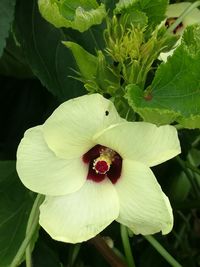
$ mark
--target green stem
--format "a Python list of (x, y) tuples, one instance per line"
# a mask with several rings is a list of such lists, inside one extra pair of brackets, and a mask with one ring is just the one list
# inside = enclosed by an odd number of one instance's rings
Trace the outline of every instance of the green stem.
[(147, 235), (149, 236), (144, 236), (145, 239), (157, 250), (159, 254), (163, 256), (163, 257), (171, 266), (176, 267), (182, 267), (182, 265), (175, 260), (166, 250), (153, 236)]
[(123, 259), (116, 254), (115, 253), (107, 244), (103, 238), (99, 235), (97, 235), (97, 236), (89, 240), (88, 242), (95, 246), (95, 247), (101, 254), (109, 264), (110, 266), (115, 267), (127, 267), (126, 263), (123, 260)]
[(133, 257), (130, 245), (128, 234), (127, 227), (121, 224), (120, 227), (121, 237), (124, 249), (125, 255), (126, 255), (126, 259), (128, 264), (128, 267), (135, 267), (135, 263)]
[[(43, 201), (45, 196), (38, 194), (34, 202), (30, 215), (28, 220), (26, 234), (25, 238), (22, 243), (10, 266), (11, 267), (15, 267), (19, 265), (25, 253), (26, 249), (30, 242), (34, 233), (37, 228), (38, 224), (39, 212), (39, 207)], [(27, 260), (29, 261), (27, 266), (31, 266), (30, 259)]]
[(72, 267), (73, 267), (76, 260), (81, 247), (81, 246), (80, 242), (79, 244), (75, 244), (73, 248), (73, 251), (72, 252), (69, 266)]
[(186, 16), (195, 8), (199, 6), (200, 6), (200, 1), (196, 1), (183, 11), (181, 14), (173, 24), (169, 27), (167, 31), (168, 33), (172, 33), (180, 23), (181, 23), (185, 16)]
[(192, 147), (196, 147), (200, 141), (200, 134), (194, 141), (192, 144)]
[[(43, 202), (44, 196), (38, 194), (38, 196), (36, 198), (31, 211), (27, 225), (26, 231), (26, 235), (28, 235), (31, 230), (32, 226), (33, 225), (37, 225), (39, 216), (39, 212), (38, 214), (40, 204)], [(26, 249), (26, 267), (32, 267), (31, 250), (30, 241)]]
[(30, 244), (29, 244), (26, 249), (25, 255), (27, 256), (25, 256), (26, 260), (26, 267), (32, 267), (32, 262), (31, 251)]
[(192, 165), (188, 162), (185, 162), (186, 167), (193, 171), (194, 172), (200, 175), (200, 170), (196, 167)]

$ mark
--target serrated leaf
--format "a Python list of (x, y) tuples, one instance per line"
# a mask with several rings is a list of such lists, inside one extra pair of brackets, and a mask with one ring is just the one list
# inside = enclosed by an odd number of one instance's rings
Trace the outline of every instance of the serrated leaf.
[(116, 9), (113, 11), (116, 13), (126, 13), (127, 11), (129, 12), (137, 10), (141, 12), (145, 13), (148, 18), (149, 26), (154, 27), (160, 23), (165, 17), (165, 14), (168, 3), (168, 0), (160, 0), (156, 1), (146, 0), (120, 0), (116, 5)]
[(6, 44), (6, 39), (9, 35), (9, 33), (10, 27), (14, 17), (15, 4), (16, 0), (1, 0), (0, 3), (0, 58), (2, 55), (3, 51)]
[(19, 32), (19, 38), (31, 69), (45, 87), (55, 96), (61, 101), (65, 101), (67, 99), (76, 97), (82, 95), (85, 91), (80, 83), (69, 77), (73, 73), (70, 68), (75, 68), (74, 60), (70, 52), (61, 43), (66, 37), (61, 29), (57, 29), (44, 20), (39, 13), (35, 0), (19, 0), (16, 11), (16, 21)]
[(147, 26), (148, 20), (148, 18), (145, 13), (137, 10), (126, 10), (126, 12), (120, 16), (119, 21), (119, 23), (125, 27), (125, 28), (129, 28), (133, 26), (138, 28), (143, 29)]
[(83, 32), (89, 29), (93, 25), (100, 24), (107, 14), (105, 8), (104, 3), (99, 6), (95, 0), (85, 1), (87, 0), (80, 0), (72, 1), (64, 0), (60, 1), (52, 0), (39, 0), (38, 3), (40, 12), (44, 18), (58, 28), (64, 27), (69, 28), (69, 27), (77, 30)]
[(9, 267), (21, 244), (25, 236), (27, 222), (29, 215), (34, 199), (21, 183), (19, 179), (15, 170), (15, 161), (0, 161), (0, 237), (0, 267)]
[[(168, 124), (175, 121), (178, 122), (186, 128), (200, 128), (200, 78), (199, 74), (200, 64), (200, 47), (198, 41), (198, 36), (200, 36), (200, 27), (198, 26), (192, 26), (187, 30), (185, 31), (183, 44), (177, 48), (173, 55), (165, 64), (161, 64), (157, 70), (152, 84), (145, 93), (136, 85), (128, 85), (126, 98), (127, 97), (130, 104), (136, 112), (138, 112), (144, 120), (158, 124)], [(193, 37), (187, 43), (188, 35)], [(190, 34), (193, 30), (193, 36)]]

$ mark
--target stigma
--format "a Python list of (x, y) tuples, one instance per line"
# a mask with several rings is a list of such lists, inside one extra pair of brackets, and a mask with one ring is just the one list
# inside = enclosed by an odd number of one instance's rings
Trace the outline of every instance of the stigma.
[(96, 173), (101, 174), (105, 174), (109, 171), (111, 163), (110, 159), (103, 156), (100, 156), (100, 157), (94, 160), (93, 165), (93, 169), (94, 169)]
[(110, 169), (110, 167), (114, 158), (115, 154), (116, 153), (112, 150), (108, 148), (104, 149), (103, 148), (100, 152), (100, 156), (93, 161), (93, 169), (94, 169), (96, 173), (101, 174), (106, 174)]
[(117, 152), (110, 148), (98, 144), (85, 153), (82, 157), (83, 162), (88, 165), (88, 172), (87, 179), (91, 180), (98, 183), (99, 182), (103, 181), (105, 179), (109, 179), (114, 185), (120, 177), (121, 176), (122, 162), (122, 158)]

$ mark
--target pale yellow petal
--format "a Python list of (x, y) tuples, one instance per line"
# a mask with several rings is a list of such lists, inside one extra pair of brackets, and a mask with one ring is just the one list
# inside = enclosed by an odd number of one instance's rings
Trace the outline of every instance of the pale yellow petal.
[(44, 124), (44, 133), (45, 139), (49, 146), (55, 153), (57, 155), (63, 158), (68, 158), (80, 157), (96, 144), (92, 140), (92, 136), (101, 130), (109, 126), (123, 120), (119, 116), (112, 102), (106, 99), (102, 96), (98, 94), (92, 94), (79, 97), (68, 101), (59, 106), (47, 120)]
[(119, 217), (117, 221), (127, 226), (136, 234), (140, 234), (147, 235), (156, 233), (162, 231), (163, 234), (170, 232), (173, 226), (173, 216), (171, 206), (168, 199), (164, 194), (154, 175), (150, 169), (144, 165), (140, 163), (127, 160), (123, 160), (123, 166), (122, 175), (115, 185), (116, 190), (118, 194), (120, 203), (120, 213)]
[(61, 195), (73, 192), (77, 190), (85, 183), (87, 175), (88, 169), (86, 165), (83, 162), (81, 158), (76, 158), (68, 160), (62, 159), (57, 157), (49, 148), (44, 140), (42, 130), (42, 126), (38, 126), (27, 130), (24, 137), (21, 141), (18, 148), (17, 155), (17, 171), (21, 180), (23, 184), (31, 190), (42, 194), (51, 195)]
[(161, 163), (165, 161), (170, 159), (180, 153), (180, 145), (176, 129), (172, 126), (168, 125), (158, 127), (154, 124), (143, 122), (124, 122), (106, 129), (94, 137), (94, 140), (99, 144), (109, 147), (119, 153), (123, 159), (129, 159), (142, 162), (149, 166), (153, 166)]
[(40, 208), (40, 224), (49, 234), (53, 239), (65, 242), (76, 243), (85, 241), (95, 236), (111, 223), (114, 220), (119, 216), (119, 206), (118, 197), (113, 186), (109, 180), (105, 180), (99, 183), (94, 182), (90, 180), (88, 180), (81, 189), (75, 193), (60, 197), (47, 197), (45, 201)]

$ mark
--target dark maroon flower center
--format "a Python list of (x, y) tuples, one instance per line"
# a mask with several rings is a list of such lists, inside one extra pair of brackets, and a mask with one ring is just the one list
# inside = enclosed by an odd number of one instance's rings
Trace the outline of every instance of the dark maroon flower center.
[[(167, 19), (165, 23), (165, 26), (168, 28), (176, 21), (178, 17), (171, 17)], [(180, 23), (179, 24), (173, 31), (174, 35), (175, 34), (183, 29), (183, 23), (182, 22)]]
[(88, 164), (88, 172), (87, 179), (92, 180), (96, 182), (100, 182), (106, 178), (110, 179), (110, 180), (114, 185), (120, 177), (121, 175), (122, 163), (122, 159), (120, 155), (118, 153), (111, 149), (107, 147), (99, 145), (96, 145), (83, 155), (82, 159), (85, 164)]

